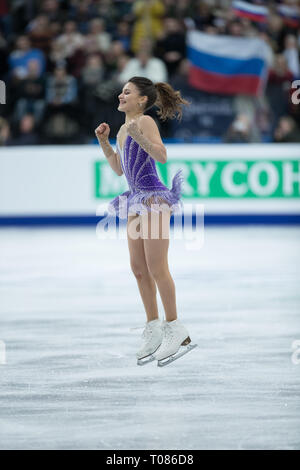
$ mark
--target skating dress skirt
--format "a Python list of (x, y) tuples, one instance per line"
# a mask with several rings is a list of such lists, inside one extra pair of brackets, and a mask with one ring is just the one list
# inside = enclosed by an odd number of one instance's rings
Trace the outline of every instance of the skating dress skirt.
[(144, 214), (150, 211), (159, 212), (166, 209), (173, 213), (181, 213), (183, 208), (183, 204), (181, 200), (182, 184), (184, 179), (182, 175), (182, 169), (179, 169), (173, 178), (171, 190), (163, 184), (158, 177), (155, 160), (129, 135), (127, 135), (122, 152), (117, 141), (117, 151), (119, 155), (123, 172), (128, 183), (129, 189), (112, 200), (108, 204), (108, 213), (112, 215), (116, 215), (120, 218), (127, 219), (129, 215), (140, 214)]

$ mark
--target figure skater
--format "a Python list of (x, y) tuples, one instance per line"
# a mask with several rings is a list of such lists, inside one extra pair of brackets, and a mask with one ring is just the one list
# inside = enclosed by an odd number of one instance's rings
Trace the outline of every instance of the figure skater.
[[(159, 366), (168, 364), (193, 348), (187, 329), (178, 319), (176, 305), (175, 285), (168, 268), (169, 226), (171, 214), (182, 208), (181, 194), (183, 178), (180, 169), (173, 178), (171, 191), (160, 180), (157, 173), (155, 161), (166, 164), (167, 154), (155, 121), (151, 116), (143, 114), (155, 104), (159, 107), (158, 114), (162, 120), (177, 118), (181, 119), (182, 114), (181, 105), (191, 104), (181, 97), (180, 91), (176, 91), (168, 84), (163, 82), (155, 83), (145, 77), (133, 77), (125, 84), (119, 97), (118, 110), (125, 113), (125, 122), (121, 127), (117, 135), (117, 152), (115, 152), (109, 143), (110, 126), (106, 123), (102, 123), (95, 129), (95, 133), (111, 168), (119, 177), (124, 173), (130, 189), (114, 199), (108, 204), (108, 212), (127, 219), (127, 235), (131, 268), (136, 279), (145, 310), (147, 319), (142, 337), (143, 341), (141, 347), (137, 353), (137, 364), (142, 365), (156, 359)], [(165, 313), (165, 319), (162, 323), (159, 317), (156, 295), (158, 286)], [(122, 205), (120, 201), (125, 199), (127, 203), (125, 215), (121, 213)], [(138, 227), (142, 236), (135, 236)], [(165, 220), (167, 219), (167, 235)]]

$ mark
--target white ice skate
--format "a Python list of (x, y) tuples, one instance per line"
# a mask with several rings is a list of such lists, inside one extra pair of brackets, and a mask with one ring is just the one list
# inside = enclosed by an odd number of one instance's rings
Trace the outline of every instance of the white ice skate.
[(141, 347), (136, 355), (137, 359), (137, 365), (143, 365), (153, 361), (156, 358), (152, 355), (159, 347), (161, 344), (163, 335), (162, 330), (162, 323), (160, 319), (157, 319), (146, 323), (142, 336), (144, 341)]
[(161, 345), (158, 349), (154, 354), (155, 359), (158, 360), (158, 366), (161, 367), (169, 364), (185, 354), (196, 347), (198, 344), (192, 344), (189, 334), (187, 330), (178, 320), (173, 320), (175, 321), (169, 322), (164, 321), (162, 327), (163, 335), (163, 339)]

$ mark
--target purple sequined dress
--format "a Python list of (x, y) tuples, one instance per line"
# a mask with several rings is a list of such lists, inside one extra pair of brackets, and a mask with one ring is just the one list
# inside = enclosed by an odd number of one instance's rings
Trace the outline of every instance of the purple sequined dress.
[(108, 213), (115, 215), (121, 218), (128, 218), (128, 214), (141, 214), (151, 210), (155, 212), (160, 211), (167, 204), (171, 209), (172, 213), (176, 213), (181, 212), (183, 205), (180, 198), (182, 190), (183, 176), (181, 175), (182, 169), (178, 170), (172, 181), (172, 189), (167, 188), (160, 180), (157, 173), (155, 160), (129, 135), (127, 135), (122, 152), (117, 141), (117, 151), (120, 157), (121, 165), (129, 186), (129, 190), (114, 198), (108, 205)]

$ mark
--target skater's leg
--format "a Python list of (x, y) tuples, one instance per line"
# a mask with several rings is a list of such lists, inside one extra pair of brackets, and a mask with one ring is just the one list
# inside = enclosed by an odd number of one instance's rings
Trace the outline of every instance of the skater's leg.
[(175, 285), (173, 280), (169, 271), (168, 262), (169, 234), (170, 214), (167, 210), (158, 214), (154, 212), (141, 215), (141, 219), (143, 232), (145, 257), (147, 262), (148, 269), (155, 281), (159, 290), (162, 302), (164, 307), (166, 320), (169, 321), (177, 320), (176, 300)]
[[(145, 257), (143, 240), (142, 237), (135, 239), (130, 235), (135, 231), (133, 227), (136, 227), (136, 231), (140, 232), (140, 226), (137, 219), (138, 215), (128, 215), (127, 231), (127, 235), (130, 258), (130, 263), (132, 271), (137, 281), (138, 286), (146, 313), (148, 323), (149, 322), (155, 319), (159, 318), (156, 294), (157, 294), (157, 290), (155, 282), (148, 269)], [(133, 222), (132, 228), (133, 232), (129, 230), (131, 222)]]

